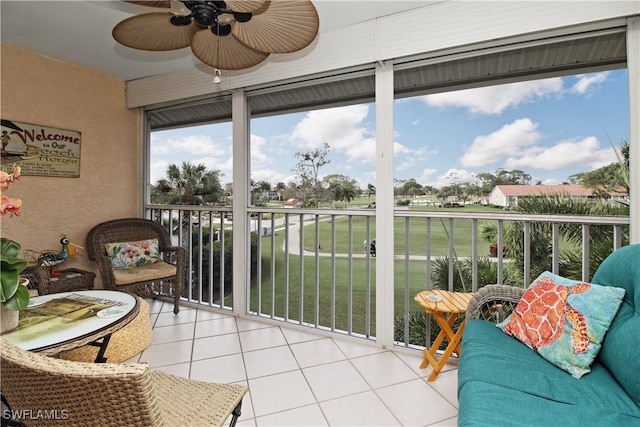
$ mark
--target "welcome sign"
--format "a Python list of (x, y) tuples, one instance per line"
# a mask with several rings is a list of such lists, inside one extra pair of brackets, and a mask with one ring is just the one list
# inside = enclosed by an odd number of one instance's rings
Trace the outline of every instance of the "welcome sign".
[(63, 177), (80, 177), (80, 154), (81, 136), (80, 132), (18, 122), (2, 119), (1, 123), (2, 159), (2, 171), (11, 172), (12, 165), (16, 164), (20, 166), (22, 175), (33, 175)]

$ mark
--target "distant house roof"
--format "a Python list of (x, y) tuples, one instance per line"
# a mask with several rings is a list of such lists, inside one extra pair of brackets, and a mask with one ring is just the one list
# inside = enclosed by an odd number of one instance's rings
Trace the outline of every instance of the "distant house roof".
[(301, 203), (299, 199), (295, 198), (293, 198), (286, 200), (283, 204), (286, 206), (293, 206), (297, 205)]
[(594, 194), (593, 190), (582, 185), (573, 184), (569, 185), (559, 184), (561, 185), (499, 185), (495, 187), (506, 196), (528, 196), (556, 194), (574, 196), (591, 196)]

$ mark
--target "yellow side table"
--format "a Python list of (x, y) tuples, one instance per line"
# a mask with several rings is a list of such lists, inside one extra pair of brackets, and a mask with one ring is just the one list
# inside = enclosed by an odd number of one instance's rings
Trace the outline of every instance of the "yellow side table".
[[(464, 325), (464, 320), (455, 332), (453, 329), (454, 323), (459, 314), (466, 312), (467, 307), (474, 293), (468, 293), (452, 292), (440, 290), (427, 290), (417, 294), (414, 298), (414, 301), (424, 308), (427, 313), (432, 315), (437, 322), (441, 330), (437, 337), (429, 349), (425, 349), (423, 352), (425, 358), (419, 369), (425, 369), (429, 363), (433, 368), (433, 372), (428, 376), (428, 381), (434, 381), (454, 351), (459, 357), (460, 353), (460, 343), (463, 335)], [(435, 360), (435, 354), (446, 337), (449, 343), (439, 360)]]

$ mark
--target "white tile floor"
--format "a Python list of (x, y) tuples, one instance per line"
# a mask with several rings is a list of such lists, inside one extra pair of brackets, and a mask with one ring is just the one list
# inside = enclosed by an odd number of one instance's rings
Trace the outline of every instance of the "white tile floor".
[(434, 383), (425, 381), (431, 369), (419, 370), (422, 357), (420, 353), (384, 350), (365, 342), (361, 343), (341, 337), (327, 337), (284, 325), (278, 326), (200, 309), (182, 307), (178, 315), (172, 314), (172, 304), (149, 300), (154, 335), (152, 345), (130, 361), (149, 363), (151, 367), (177, 375), (204, 381), (247, 384), (250, 390), (244, 399), (238, 426), (453, 426), (457, 423), (457, 368), (448, 365)]

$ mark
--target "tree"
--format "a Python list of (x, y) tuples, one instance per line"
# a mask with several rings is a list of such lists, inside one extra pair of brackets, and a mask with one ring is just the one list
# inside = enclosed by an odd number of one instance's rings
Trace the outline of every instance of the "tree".
[(412, 178), (405, 181), (400, 189), (400, 194), (404, 196), (409, 195), (424, 195), (424, 190), (422, 185), (418, 183), (415, 179)]
[(482, 194), (489, 194), (496, 185), (527, 185), (532, 179), (531, 175), (526, 173), (521, 170), (513, 169), (515, 170), (507, 170), (500, 168), (492, 173), (481, 173), (476, 176), (481, 182)]
[(271, 185), (269, 182), (262, 180), (252, 185), (254, 196), (254, 203), (256, 206), (260, 205), (264, 205), (263, 199), (268, 198), (268, 193), (271, 189)]
[(357, 184), (356, 180), (340, 174), (332, 174), (325, 177), (323, 181), (327, 187), (332, 201), (344, 201), (345, 205), (356, 197), (360, 193), (360, 189)]
[(228, 204), (231, 200), (232, 202), (233, 190), (233, 183), (225, 183), (224, 187), (223, 200), (225, 204)]
[(275, 189), (278, 193), (278, 200), (281, 200), (282, 198), (282, 193), (287, 187), (284, 182), (278, 182), (275, 187)]
[(606, 195), (612, 192), (622, 193), (628, 195), (629, 193), (629, 143), (625, 140), (621, 140), (620, 153), (614, 148), (618, 161), (589, 172), (580, 173), (572, 175), (568, 178), (570, 182), (583, 185), (588, 188), (593, 189), (595, 194)]
[(457, 199), (459, 197), (461, 190), (460, 184), (452, 184), (450, 185), (441, 187), (437, 194), (438, 199), (440, 200), (440, 205), (444, 206), (449, 197), (454, 197)]
[(151, 186), (150, 194), (151, 202), (159, 204), (179, 204), (179, 196), (174, 190), (174, 189), (167, 179), (163, 178), (156, 182), (156, 185)]
[[(221, 284), (225, 290), (225, 295), (231, 294), (233, 287), (233, 234), (231, 229), (224, 230), (224, 248), (221, 238), (211, 239), (210, 233), (214, 232), (220, 237), (220, 230), (212, 230), (207, 227), (200, 230), (196, 228), (191, 229), (191, 243), (192, 247), (191, 254), (191, 262), (193, 267), (191, 284), (194, 293), (197, 293), (198, 283), (202, 284), (203, 300), (209, 300), (209, 293), (213, 291), (212, 300), (216, 302), (221, 299)], [(252, 231), (251, 236), (250, 275), (252, 280), (256, 276), (258, 263), (261, 259), (258, 255), (258, 233)], [(220, 263), (224, 263), (224, 274), (221, 278)], [(198, 233), (202, 233), (201, 240)], [(202, 247), (199, 246), (202, 241)]]
[(219, 170), (208, 171), (204, 164), (193, 165), (189, 162), (183, 161), (180, 167), (174, 164), (169, 164), (166, 174), (168, 176), (157, 181), (155, 186), (151, 187), (151, 203), (169, 203), (174, 204), (197, 205), (205, 203), (210, 204), (214, 204), (218, 202), (223, 193), (219, 178), (221, 174)]
[(406, 180), (394, 178), (394, 197), (403, 194), (401, 191), (402, 189), (402, 187), (406, 181)]
[(327, 158), (330, 148), (326, 141), (322, 146), (307, 152), (296, 152), (295, 155), (297, 162), (292, 171), (296, 173), (300, 179), (301, 183), (299, 188), (301, 197), (305, 202), (312, 196), (314, 200), (314, 206), (317, 207), (321, 188), (319, 188), (318, 177), (320, 168), (330, 163), (330, 159)]
[(369, 183), (367, 187), (368, 205), (371, 206), (371, 196), (376, 194), (376, 187), (370, 183)]
[(262, 180), (264, 181), (260, 181), (254, 186), (261, 191), (266, 192), (270, 191), (271, 189), (271, 185), (269, 182)]
[(425, 185), (423, 188), (424, 194), (429, 194), (431, 195), (436, 194), (438, 193), (438, 189), (434, 187), (429, 185)]

